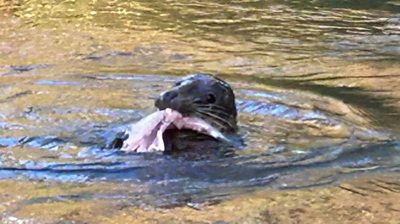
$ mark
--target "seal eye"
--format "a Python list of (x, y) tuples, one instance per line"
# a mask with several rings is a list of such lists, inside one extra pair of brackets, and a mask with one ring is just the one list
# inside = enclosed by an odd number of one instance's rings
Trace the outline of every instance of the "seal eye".
[(207, 94), (206, 103), (208, 104), (212, 104), (216, 102), (216, 98), (214, 94), (213, 93), (209, 93)]

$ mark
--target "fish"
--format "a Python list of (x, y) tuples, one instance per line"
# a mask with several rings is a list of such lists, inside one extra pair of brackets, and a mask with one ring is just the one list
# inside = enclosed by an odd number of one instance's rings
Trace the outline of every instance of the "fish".
[(192, 130), (212, 137), (216, 139), (228, 142), (230, 141), (225, 135), (206, 121), (200, 118), (191, 116), (184, 116), (179, 112), (169, 108), (157, 111), (152, 113), (130, 126), (127, 132), (128, 138), (123, 143), (121, 150), (125, 152), (135, 152), (139, 153), (150, 152), (161, 152), (165, 151), (165, 145), (163, 137), (163, 134), (166, 130), (175, 128), (179, 130), (186, 129)]

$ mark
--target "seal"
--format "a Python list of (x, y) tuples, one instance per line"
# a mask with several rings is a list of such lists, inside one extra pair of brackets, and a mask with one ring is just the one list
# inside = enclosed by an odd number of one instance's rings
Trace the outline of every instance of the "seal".
[(221, 79), (209, 74), (194, 74), (176, 82), (172, 88), (162, 93), (155, 101), (155, 107), (161, 110), (168, 108), (175, 110), (186, 116), (196, 116), (206, 120), (223, 132), (237, 132), (237, 112), (235, 104), (235, 96), (233, 91), (229, 84)]
[[(237, 130), (237, 112), (235, 104), (235, 96), (233, 91), (229, 84), (221, 79), (209, 74), (195, 74), (186, 77), (178, 81), (169, 89), (158, 96), (155, 101), (155, 106), (159, 111), (149, 115), (137, 123), (133, 127), (133, 131), (125, 132), (124, 136), (117, 137), (112, 144), (112, 148), (120, 148), (125, 145), (124, 150), (129, 151), (148, 151), (147, 147), (151, 145), (158, 148), (160, 140), (154, 137), (155, 133), (163, 130), (161, 139), (163, 151), (167, 153), (182, 152), (193, 152), (198, 151), (201, 155), (205, 152), (213, 151), (223, 145), (220, 137), (219, 139), (207, 132), (201, 132), (193, 130), (193, 127), (203, 124), (210, 130), (215, 130), (214, 133), (218, 133), (222, 136), (234, 134)], [(169, 125), (166, 118), (170, 118), (175, 125)], [(179, 128), (166, 128), (168, 127), (182, 126)], [(184, 125), (176, 125), (181, 122)], [(157, 144), (151, 144), (152, 141)]]
[[(206, 121), (223, 133), (226, 134), (234, 134), (237, 130), (237, 111), (235, 103), (235, 95), (230, 85), (222, 79), (210, 74), (194, 74), (184, 78), (177, 82), (168, 90), (160, 94), (155, 102), (155, 106), (160, 110), (170, 108), (177, 111), (186, 116), (198, 117)], [(189, 130), (178, 130), (172, 129), (166, 131), (163, 137), (166, 144), (166, 152), (183, 151), (207, 150), (215, 148), (219, 145), (218, 141), (209, 136), (205, 135)]]

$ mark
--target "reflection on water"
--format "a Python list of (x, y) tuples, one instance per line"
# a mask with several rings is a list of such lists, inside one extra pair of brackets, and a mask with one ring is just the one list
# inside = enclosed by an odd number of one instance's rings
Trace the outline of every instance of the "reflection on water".
[[(336, 183), (344, 178), (376, 172), (397, 172), (399, 161), (399, 111), (400, 5), (393, 1), (304, 1), (140, 1), (0, 1), (0, 177), (41, 180), (52, 182), (110, 183), (108, 194), (79, 195), (65, 200), (84, 200), (97, 197), (161, 206), (220, 199), (256, 188), (298, 188)], [(237, 96), (240, 131), (247, 145), (243, 148), (236, 150), (234, 155), (206, 160), (194, 161), (162, 155), (129, 155), (101, 148), (113, 131), (139, 119), (152, 110), (154, 98), (181, 75), (196, 72), (216, 73), (231, 82)], [(136, 187), (124, 187), (128, 183)], [(124, 190), (110, 190), (119, 187)]]

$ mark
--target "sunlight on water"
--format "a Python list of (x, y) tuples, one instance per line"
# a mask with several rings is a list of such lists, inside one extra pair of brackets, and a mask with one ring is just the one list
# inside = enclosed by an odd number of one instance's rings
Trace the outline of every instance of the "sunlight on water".
[[(0, 212), (13, 224), (15, 208), (29, 208), (41, 204), (69, 201), (88, 203), (99, 200), (107, 206), (116, 201), (118, 206), (165, 207), (208, 202), (214, 203), (257, 189), (294, 189), (330, 185), (362, 175), (397, 173), (399, 161), (400, 67), (400, 5), (393, 1), (368, 0), (362, 3), (347, 1), (198, 1), (123, 1), (58, 1), (36, 0), (14, 1), (0, 0), (0, 175), (2, 188), (10, 188), (10, 195), (20, 195), (22, 199), (3, 208), (0, 202)], [(155, 97), (183, 75), (200, 72), (217, 74), (232, 84), (236, 94), (239, 113), (239, 132), (246, 144), (234, 153), (216, 158), (196, 161), (162, 155), (129, 155), (103, 148), (114, 132), (152, 112)], [(55, 192), (39, 193), (42, 182)], [(12, 179), (22, 192), (25, 185), (26, 193), (12, 191)]]

